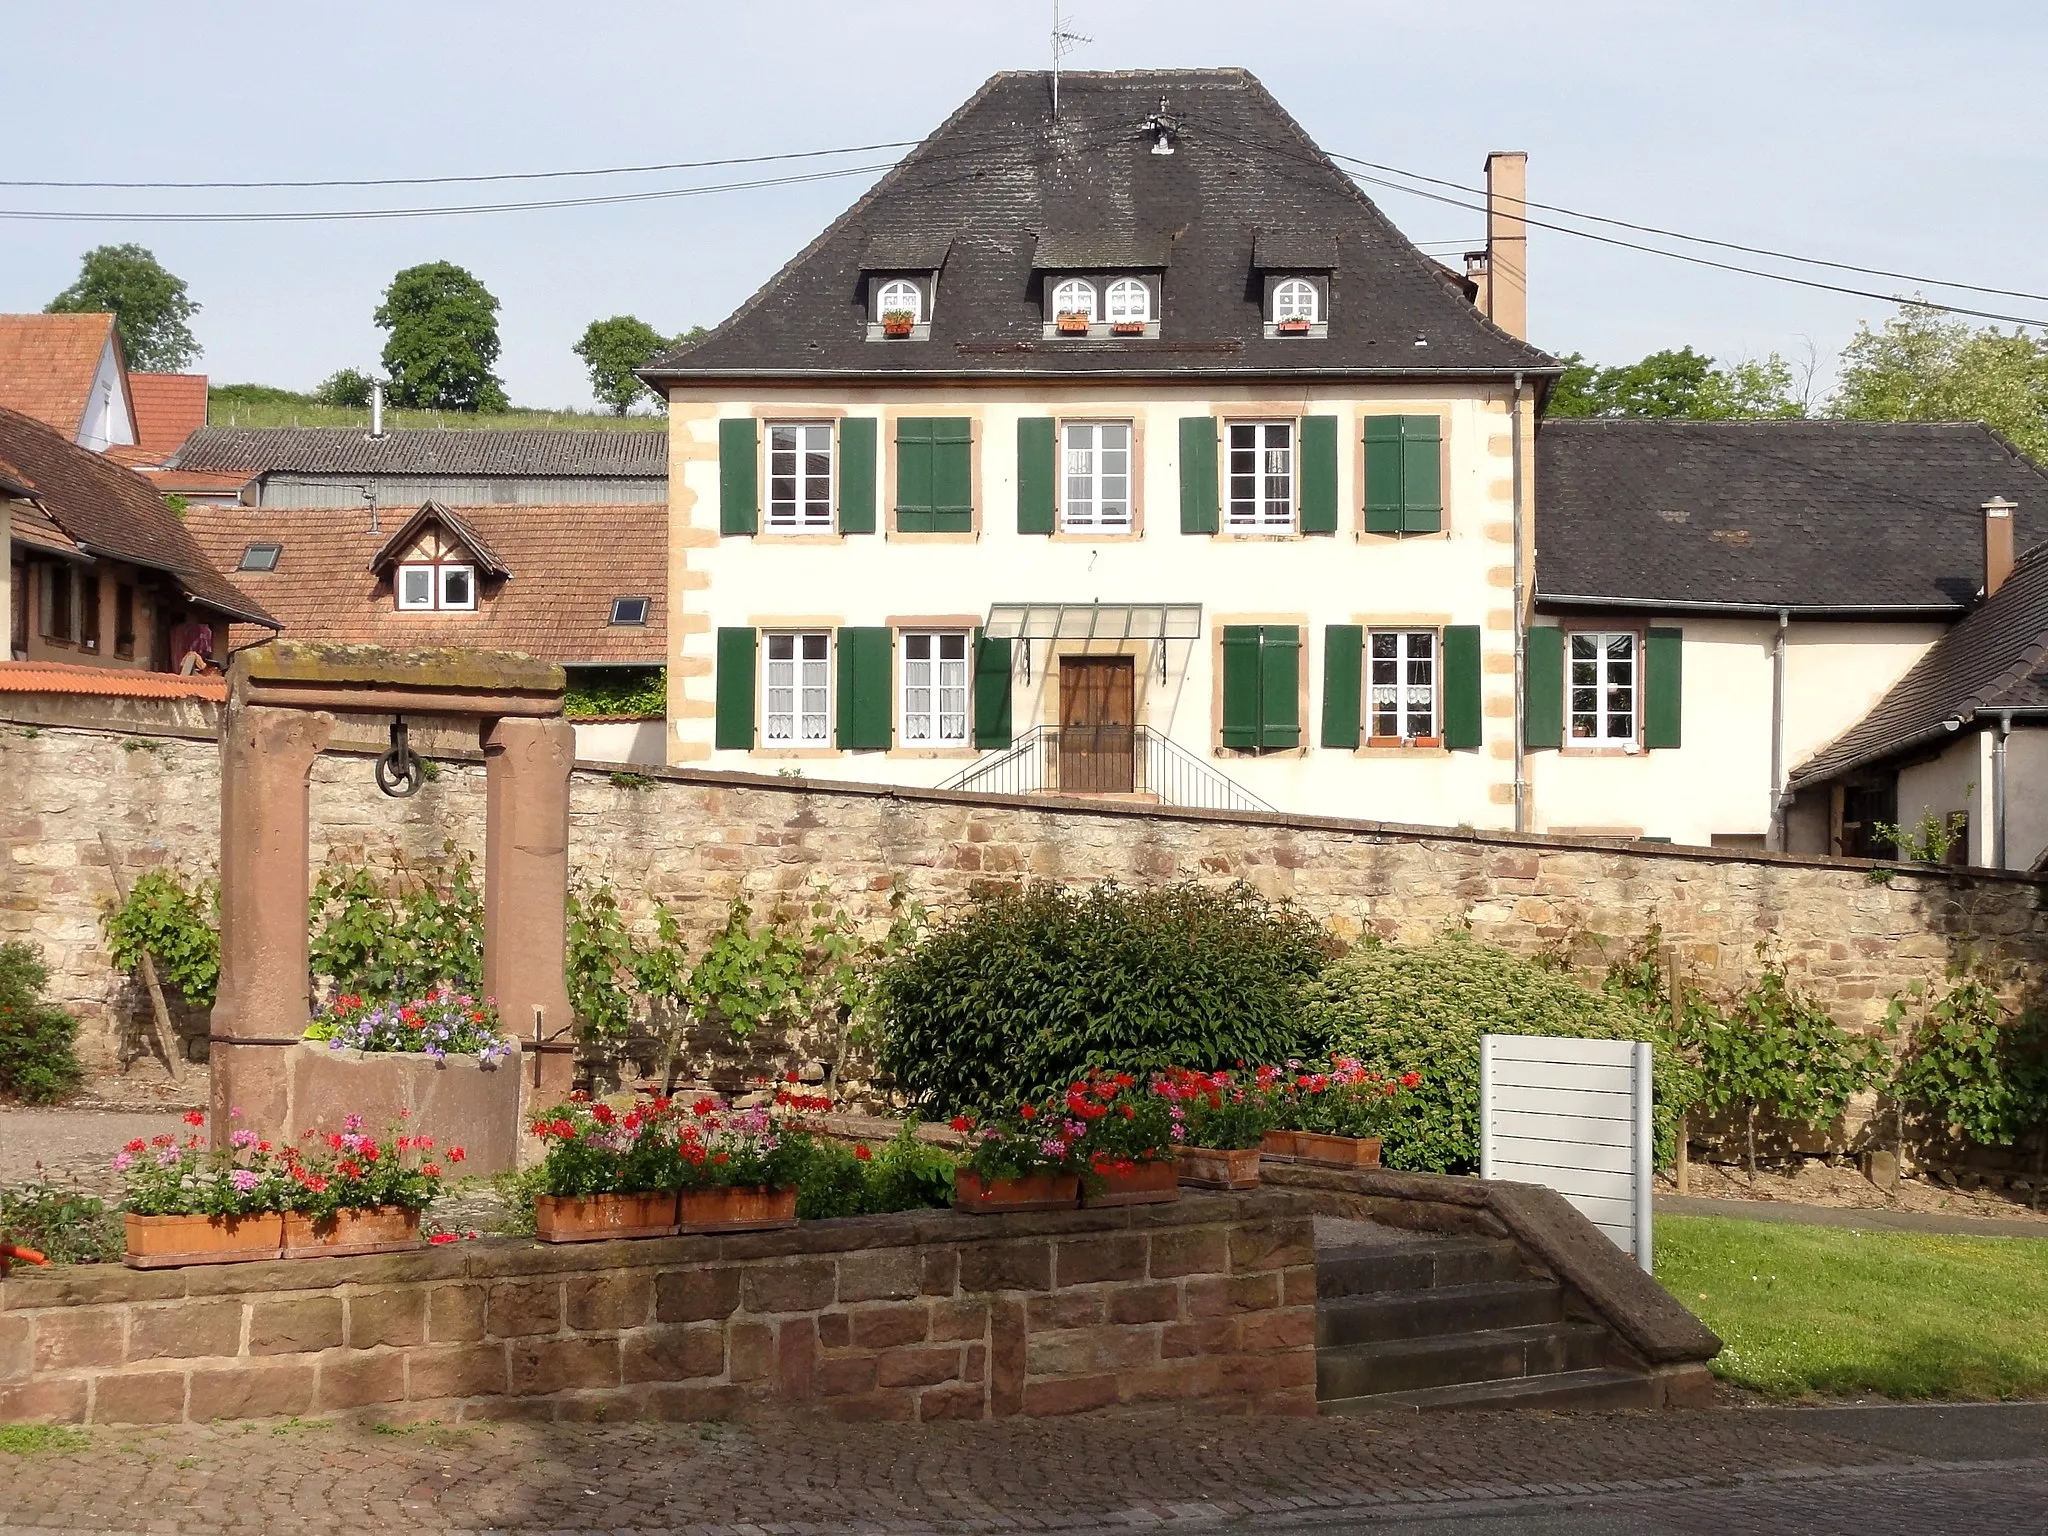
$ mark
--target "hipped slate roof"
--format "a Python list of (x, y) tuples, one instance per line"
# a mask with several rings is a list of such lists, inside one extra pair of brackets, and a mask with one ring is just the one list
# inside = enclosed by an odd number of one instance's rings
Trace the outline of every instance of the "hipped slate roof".
[(201, 428), (192, 435), (171, 462), (179, 469), (346, 475), (442, 475), (665, 478), (667, 472), (667, 433), (661, 430), (413, 429), (389, 432), (376, 440), (355, 428)]
[(189, 598), (234, 617), (268, 624), (271, 615), (217, 570), (198, 546), (186, 524), (173, 514), (143, 477), (71, 442), (68, 437), (25, 415), (0, 408), (0, 457), (15, 468), (55, 523), (87, 552), (158, 569), (170, 575)]
[(76, 438), (106, 346), (114, 333), (114, 316), (102, 313), (0, 314), (0, 409), (16, 411), (56, 428), (68, 439)]
[(1998, 715), (2002, 710), (2048, 711), (2048, 543), (2028, 551), (1996, 593), (1942, 636), (1860, 722), (1791, 773), (1795, 785), (1825, 781), (1857, 767), (1950, 737), (1944, 720)]
[(1967, 608), (1983, 585), (1983, 503), (1999, 495), (2015, 501), (2018, 542), (2048, 531), (2048, 476), (1984, 425), (1845, 421), (1550, 420), (1538, 430), (1536, 452), (1537, 602), (1549, 607), (1621, 603), (1681, 610), (1690, 605), (1949, 613)]
[[(519, 651), (554, 662), (656, 665), (666, 660), (667, 519), (658, 504), (464, 507), (462, 521), (517, 575), (514, 580), (486, 583), (477, 612), (397, 612), (388, 581), (370, 572), (372, 558), (391, 536), (389, 521), (373, 533), (365, 508), (266, 509), (194, 504), (185, 515), (195, 537), (219, 570), (233, 570), (251, 542), (283, 545), (275, 570), (236, 575), (284, 624), (287, 638), (399, 647), (456, 646)], [(647, 625), (610, 627), (611, 600), (620, 595), (651, 599)]]
[[(664, 354), (642, 372), (652, 382), (737, 376), (829, 373), (883, 375), (1136, 374), (1402, 376), (1554, 369), (1555, 361), (1481, 318), (1443, 268), (1420, 253), (1246, 71), (1231, 69), (1062, 74), (1055, 122), (1048, 74), (999, 73), (707, 338)], [(1111, 342), (1043, 338), (1045, 268), (1080, 258), (1164, 268), (1160, 338)], [(1254, 247), (1262, 229), (1286, 230), (1309, 246), (1319, 265), (1336, 262), (1327, 340), (1266, 340)], [(866, 341), (863, 273), (876, 271), (868, 254), (896, 242), (920, 252), (948, 240), (927, 341)], [(1174, 129), (1172, 155), (1153, 154), (1155, 135), (1145, 129), (1163, 99)]]

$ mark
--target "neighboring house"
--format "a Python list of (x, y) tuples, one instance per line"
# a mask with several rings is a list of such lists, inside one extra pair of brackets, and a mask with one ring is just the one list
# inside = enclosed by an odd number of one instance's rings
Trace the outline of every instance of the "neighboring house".
[(667, 437), (662, 431), (407, 429), (375, 436), (358, 429), (244, 428), (207, 426), (193, 432), (157, 478), (161, 488), (199, 500), (224, 500), (231, 486), (241, 502), (267, 509), (313, 508), (412, 509), (429, 500), (467, 506), (659, 505), (667, 500)]
[(1876, 857), (1904, 856), (2009, 869), (2040, 869), (2048, 858), (2048, 544), (2038, 545), (2014, 562), (2014, 507), (1996, 500), (1984, 508), (1986, 536), (1985, 600), (1936, 642), (1864, 717), (1792, 771), (1793, 822), (1808, 844), (1830, 852)]
[[(1788, 771), (1850, 728), (1977, 603), (1986, 583), (1986, 502), (2011, 497), (2040, 530), (2048, 476), (1983, 425), (1815, 421), (1708, 422), (1550, 419), (1536, 440), (1536, 618), (1528, 636), (1527, 765), (1536, 829), (1658, 837), (1691, 844), (1864, 852), (1839, 846), (1811, 797), (1781, 808)], [(2010, 565), (2011, 517), (2001, 526)]]
[(1470, 279), (1423, 256), (1243, 70), (1063, 74), (1056, 122), (1046, 74), (999, 74), (714, 332), (642, 371), (671, 405), (670, 582), (690, 621), (669, 626), (671, 762), (1017, 792), (1084, 793), (1490, 827), (1515, 826), (1515, 591), (1526, 574), (1531, 422), (1558, 363), (1523, 341), (1522, 156), (1493, 156), (1489, 251)]
[(97, 452), (137, 442), (136, 420), (114, 317), (109, 314), (68, 314), (0, 315), (0, 409), (18, 412), (49, 425), (78, 446)]
[[(644, 505), (450, 506), (429, 502), (412, 509), (189, 507), (184, 522), (211, 562), (262, 602), (292, 638), (410, 647), (459, 646), (516, 650), (563, 664), (571, 670), (572, 693), (593, 680), (659, 674), (667, 643), (667, 534), (661, 510)], [(598, 762), (663, 762), (661, 720), (581, 718), (577, 723), (578, 755)]]
[(130, 373), (126, 376), (137, 433), (134, 446), (109, 449), (110, 456), (132, 468), (156, 468), (169, 460), (193, 432), (206, 425), (208, 413), (208, 377), (196, 374)]
[(207, 626), (216, 657), (224, 657), (231, 622), (265, 633), (277, 628), (267, 609), (214, 568), (188, 530), (142, 477), (24, 414), (0, 408), (0, 502), (8, 516), (7, 628), (11, 659), (161, 671), (175, 667), (173, 637), (190, 638), (193, 626)]

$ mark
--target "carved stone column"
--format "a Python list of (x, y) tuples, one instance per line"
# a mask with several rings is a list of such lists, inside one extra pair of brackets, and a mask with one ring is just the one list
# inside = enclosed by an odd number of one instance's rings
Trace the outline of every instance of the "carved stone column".
[(222, 743), (221, 932), (220, 988), (211, 1016), (210, 1099), (215, 1142), (225, 1142), (231, 1110), (239, 1108), (241, 1125), (271, 1138), (285, 1134), (288, 1120), (287, 1058), (308, 1022), (308, 942), (310, 769), (333, 732), (333, 716), (325, 712), (247, 705), (229, 701)]
[(537, 1008), (542, 1042), (568, 1046), (573, 1023), (565, 981), (567, 862), (570, 772), (574, 761), (574, 728), (559, 718), (503, 718), (486, 724), (482, 737), (487, 773), (484, 974), (484, 992), (497, 1003), (504, 1025), (529, 1049), (528, 1090), (534, 1103), (544, 1107), (559, 1100), (572, 1087), (574, 1058), (567, 1050), (533, 1051)]

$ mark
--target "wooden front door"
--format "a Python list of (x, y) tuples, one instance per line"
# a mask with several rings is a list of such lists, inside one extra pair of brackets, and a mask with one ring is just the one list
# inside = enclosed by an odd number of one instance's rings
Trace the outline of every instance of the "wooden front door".
[(1061, 660), (1060, 727), (1058, 742), (1058, 788), (1065, 793), (1131, 793), (1135, 786), (1134, 725), (1134, 659), (1127, 657), (1068, 657)]

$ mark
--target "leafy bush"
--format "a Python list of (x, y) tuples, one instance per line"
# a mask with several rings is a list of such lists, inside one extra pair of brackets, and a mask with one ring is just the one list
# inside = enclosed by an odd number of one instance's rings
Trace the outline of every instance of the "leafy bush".
[(1240, 885), (1220, 892), (1187, 883), (1139, 891), (1108, 882), (1082, 894), (1046, 885), (988, 895), (882, 966), (877, 978), (876, 1009), (883, 1036), (879, 1061), (922, 1110), (993, 1109), (1027, 1096), (1059, 1091), (1094, 1067), (1146, 1074), (1172, 1066), (1203, 1070), (1284, 1058), (1303, 1049), (1301, 990), (1325, 965), (1335, 944), (1312, 919)]
[(115, 965), (134, 975), (146, 950), (151, 956), (160, 982), (175, 989), (190, 1007), (209, 1010), (215, 1001), (219, 976), (218, 891), (213, 882), (201, 879), (188, 889), (174, 874), (160, 869), (146, 872), (135, 881), (125, 902), (107, 905), (101, 916)]
[(916, 1139), (914, 1122), (907, 1122), (895, 1137), (878, 1150), (820, 1138), (811, 1144), (809, 1161), (800, 1177), (797, 1211), (800, 1220), (945, 1207), (952, 1201), (956, 1160), (950, 1152)]
[(119, 1262), (126, 1248), (121, 1214), (93, 1196), (39, 1182), (0, 1189), (0, 1238), (41, 1252), (53, 1263)]
[(0, 944), (0, 1092), (34, 1103), (53, 1102), (80, 1084), (84, 1073), (75, 1053), (76, 1021), (63, 1009), (44, 1000), (42, 994), (50, 976), (38, 949), (25, 941)]
[(2009, 1146), (2048, 1121), (2048, 1021), (2033, 1011), (2009, 1021), (1990, 987), (1976, 977), (1963, 975), (1932, 1003), (1913, 1035), (1898, 1071), (1898, 1091), (1903, 1099), (1948, 1134), (1985, 1146)]
[(328, 376), (316, 389), (314, 399), (322, 405), (359, 409), (369, 408), (371, 401), (374, 381), (370, 376), (355, 368), (343, 368)]
[(572, 671), (565, 699), (565, 713), (571, 720), (601, 717), (663, 718), (666, 713), (665, 669), (659, 667), (645, 668), (623, 667), (615, 668), (580, 668)]
[[(1479, 1155), (1479, 1059), (1482, 1034), (1628, 1039), (1655, 1038), (1654, 1021), (1615, 995), (1590, 991), (1558, 969), (1453, 934), (1421, 947), (1391, 947), (1368, 942), (1331, 966), (1306, 992), (1304, 1018), (1310, 1032), (1326, 1038), (1329, 1047), (1384, 1077), (1421, 1076), (1408, 1101), (1409, 1113), (1384, 1129), (1383, 1159), (1389, 1167), (1413, 1171), (1464, 1172), (1476, 1169)], [(1676, 1118), (1683, 1109), (1682, 1065), (1668, 1041), (1656, 1040), (1656, 1151), (1660, 1161), (1672, 1154)]]
[(315, 882), (308, 913), (314, 929), (309, 954), (311, 972), (330, 981), (336, 993), (351, 993), (374, 1002), (390, 1002), (421, 994), (440, 983), (474, 994), (482, 991), (483, 898), (473, 876), (473, 862), (467, 853), (456, 855), (443, 878), (398, 858), (389, 876), (365, 864), (330, 862)]

